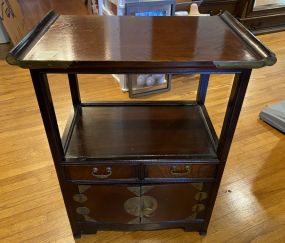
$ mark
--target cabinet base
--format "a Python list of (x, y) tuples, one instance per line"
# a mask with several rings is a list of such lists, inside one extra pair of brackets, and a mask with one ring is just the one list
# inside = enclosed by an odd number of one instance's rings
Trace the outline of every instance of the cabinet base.
[[(81, 233), (73, 233), (74, 240), (75, 239), (80, 239), (81, 237)], [(95, 234), (95, 233), (94, 232), (94, 234)]]
[[(185, 232), (192, 232), (194, 231), (199, 232), (200, 235), (205, 235), (207, 231), (201, 231), (202, 222), (201, 224), (200, 222), (194, 223), (185, 223), (181, 222), (177, 223), (173, 222), (160, 223), (154, 224), (156, 223), (148, 224), (134, 224), (130, 225), (126, 224), (112, 224), (94, 223), (90, 223), (82, 222), (80, 223), (81, 233), (84, 234), (96, 234), (98, 230), (106, 231), (110, 230), (115, 231), (134, 231), (153, 230), (170, 229), (181, 228), (185, 230)], [(74, 234), (74, 237), (77, 236), (78, 234)], [(82, 235), (80, 234), (79, 234), (79, 238)]]

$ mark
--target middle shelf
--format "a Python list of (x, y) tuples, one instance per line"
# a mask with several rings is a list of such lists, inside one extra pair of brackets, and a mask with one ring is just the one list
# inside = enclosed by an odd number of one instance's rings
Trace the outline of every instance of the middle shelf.
[(71, 126), (67, 128), (68, 137), (66, 149), (66, 159), (78, 159), (82, 160), (103, 159), (194, 159), (213, 159), (217, 158), (215, 149), (216, 145), (215, 132), (211, 129), (212, 125), (209, 119), (205, 115), (202, 107), (196, 104), (162, 103), (158, 102), (154, 103), (106, 103), (102, 104), (98, 103), (83, 105), (77, 109), (74, 121)]

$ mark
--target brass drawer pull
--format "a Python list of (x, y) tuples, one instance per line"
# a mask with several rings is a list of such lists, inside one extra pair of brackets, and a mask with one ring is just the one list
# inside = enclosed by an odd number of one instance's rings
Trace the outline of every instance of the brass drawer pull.
[(110, 177), (112, 174), (112, 170), (110, 166), (109, 166), (105, 168), (107, 169), (106, 170), (107, 174), (97, 174), (99, 170), (97, 167), (94, 167), (92, 170), (92, 175), (97, 178), (100, 179), (104, 179)]
[(147, 217), (151, 217), (152, 216), (154, 212), (153, 208), (144, 208), (143, 211), (143, 216)]
[(190, 167), (189, 165), (185, 166), (185, 171), (176, 171), (176, 167), (175, 165), (171, 167), (170, 171), (171, 175), (176, 176), (185, 176), (190, 174)]

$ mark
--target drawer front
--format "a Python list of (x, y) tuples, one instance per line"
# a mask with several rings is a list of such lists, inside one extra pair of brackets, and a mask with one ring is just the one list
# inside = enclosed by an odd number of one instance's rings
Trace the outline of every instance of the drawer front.
[(211, 178), (215, 177), (216, 169), (216, 165), (210, 164), (174, 164), (156, 165), (152, 164), (154, 165), (146, 165), (145, 168), (145, 178)]
[(64, 167), (64, 171), (65, 179), (72, 180), (100, 180), (100, 181), (116, 179), (132, 179), (134, 180), (138, 179), (138, 166), (134, 165), (126, 165), (100, 164), (97, 164), (93, 165), (88, 165), (76, 166), (78, 165), (70, 166), (66, 166)]

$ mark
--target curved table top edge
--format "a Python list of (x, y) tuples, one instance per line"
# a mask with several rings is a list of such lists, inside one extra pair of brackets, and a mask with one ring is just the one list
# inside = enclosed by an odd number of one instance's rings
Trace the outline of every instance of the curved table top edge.
[(37, 26), (20, 41), (9, 53), (6, 58), (7, 62), (12, 65), (16, 65), (23, 68), (32, 69), (42, 69), (61, 70), (68, 69), (72, 70), (81, 69), (90, 70), (99, 69), (94, 73), (115, 73), (135, 73), (136, 71), (155, 72), (153, 69), (157, 69), (160, 72), (167, 69), (174, 70), (169, 72), (175, 73), (175, 70), (182, 70), (182, 72), (189, 70), (202, 68), (203, 69), (245, 69), (260, 68), (266, 66), (270, 66), (276, 63), (277, 59), (274, 53), (261, 43), (258, 39), (227, 11), (220, 15), (220, 17), (241, 39), (253, 52), (262, 58), (258, 60), (246, 61), (222, 61), (218, 60), (208, 61), (170, 61), (158, 60), (150, 62), (151, 61), (91, 61), (52, 61), (42, 61), (40, 60), (36, 61), (22, 60), (26, 53), (27, 53), (56, 21), (60, 15), (54, 11), (50, 11)]

